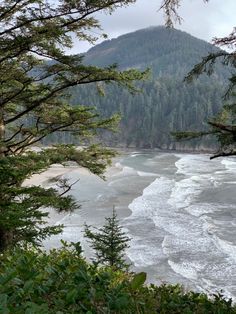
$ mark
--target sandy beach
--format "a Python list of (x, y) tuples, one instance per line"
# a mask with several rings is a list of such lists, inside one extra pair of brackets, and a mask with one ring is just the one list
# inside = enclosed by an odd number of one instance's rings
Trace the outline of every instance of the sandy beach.
[[(76, 179), (80, 181), (80, 184), (85, 184), (92, 181), (105, 182), (97, 176), (92, 173), (87, 169), (76, 165), (64, 166), (60, 164), (53, 164), (45, 171), (39, 174), (35, 174), (30, 178), (24, 181), (23, 186), (41, 186), (45, 188), (57, 188), (56, 184), (56, 180), (63, 177), (70, 178), (71, 176), (76, 177)], [(48, 224), (52, 225), (61, 223), (62, 220), (66, 217), (74, 214), (72, 213), (60, 213), (56, 212), (53, 208), (48, 208), (44, 210), (49, 212), (49, 217), (47, 220)], [(116, 165), (116, 160), (115, 158), (112, 164), (105, 173), (106, 180), (109, 180), (109, 178), (121, 172), (122, 168)], [(73, 191), (76, 187), (71, 190)], [(70, 181), (73, 182), (73, 180)], [(81, 202), (84, 203), (84, 201)]]
[(114, 159), (112, 165), (106, 173), (106, 181), (79, 167), (64, 167), (60, 165), (54, 165), (45, 172), (30, 179), (26, 184), (40, 184), (46, 187), (56, 185), (49, 178), (60, 176), (68, 179), (72, 182), (78, 181), (69, 192), (81, 206), (72, 213), (57, 214), (53, 209), (47, 209), (50, 213), (49, 224), (63, 224), (64, 228), (61, 234), (51, 237), (44, 241), (43, 245), (45, 249), (61, 247), (61, 239), (68, 242), (81, 242), (85, 258), (90, 258), (94, 255), (83, 235), (84, 229), (84, 223), (98, 228), (104, 225), (105, 217), (110, 217), (114, 205), (116, 210), (120, 224), (131, 239), (130, 246), (126, 253), (134, 271), (145, 271), (148, 275), (147, 282), (161, 283), (160, 282), (180, 283), (189, 289), (208, 292), (219, 291), (220, 287), (225, 286), (225, 295), (235, 297), (236, 291), (235, 271), (236, 267), (235, 260), (235, 181), (235, 161), (226, 159), (212, 162), (207, 155), (159, 153), (155, 151), (153, 153), (143, 152), (135, 152), (125, 153)]
[[(84, 223), (98, 227), (103, 225), (106, 217), (111, 216), (114, 205), (118, 216), (121, 221), (132, 213), (128, 207), (132, 200), (141, 194), (145, 186), (147, 186), (152, 178), (143, 178), (143, 180), (132, 183), (130, 181), (129, 167), (124, 168), (120, 162), (127, 153), (123, 153), (113, 159), (112, 165), (108, 167), (105, 173), (106, 180), (103, 180), (86, 169), (75, 165), (64, 166), (59, 164), (54, 164), (47, 171), (34, 175), (25, 181), (23, 185), (39, 185), (47, 188), (48, 187), (56, 188), (56, 181), (52, 179), (63, 177), (69, 179), (72, 183), (76, 181), (69, 193), (74, 197), (80, 206), (79, 209), (71, 213), (58, 213), (52, 208), (46, 208), (45, 211), (49, 212), (49, 217), (46, 222), (50, 225), (55, 225), (62, 224), (64, 228), (62, 233), (56, 236), (53, 236), (44, 241), (43, 245), (47, 249), (53, 248), (61, 246), (60, 240), (71, 241), (75, 242), (80, 241), (83, 246), (84, 250), (86, 256), (90, 256), (91, 252), (86, 242), (83, 238)], [(123, 180), (127, 180), (125, 185)]]
[[(33, 175), (32, 177), (24, 181), (23, 185), (26, 186), (41, 186), (45, 188), (57, 188), (56, 186), (56, 182), (54, 179), (60, 178), (72, 172), (80, 172), (84, 174), (85, 175), (89, 176), (90, 174), (88, 170), (81, 167), (75, 166), (64, 166), (60, 164), (54, 164), (50, 166), (50, 168), (43, 172), (42, 173)], [(46, 220), (49, 225), (53, 225), (55, 224), (68, 214), (66, 213), (59, 213), (52, 208), (41, 209), (44, 211), (49, 212), (49, 216)]]

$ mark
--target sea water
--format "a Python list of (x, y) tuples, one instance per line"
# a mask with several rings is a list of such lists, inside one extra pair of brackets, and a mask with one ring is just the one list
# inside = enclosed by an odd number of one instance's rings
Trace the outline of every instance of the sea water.
[[(112, 205), (116, 207), (120, 223), (131, 239), (130, 246), (126, 251), (127, 257), (132, 264), (132, 268), (136, 271), (146, 271), (148, 275), (148, 282), (159, 283), (163, 282), (184, 284), (185, 288), (210, 293), (222, 292), (226, 297), (236, 298), (236, 158), (220, 158), (210, 161), (209, 155), (193, 154), (179, 154), (155, 152), (131, 152), (117, 159), (116, 167), (120, 170), (108, 178), (105, 182), (96, 178), (81, 178), (71, 193), (82, 203), (82, 208), (73, 214), (64, 217), (60, 222), (65, 224), (64, 239), (73, 241), (78, 240), (82, 243), (86, 256), (91, 257), (92, 253), (83, 237), (83, 222), (97, 226), (102, 226), (105, 217), (111, 215)], [(70, 177), (75, 180), (78, 175), (71, 173)]]

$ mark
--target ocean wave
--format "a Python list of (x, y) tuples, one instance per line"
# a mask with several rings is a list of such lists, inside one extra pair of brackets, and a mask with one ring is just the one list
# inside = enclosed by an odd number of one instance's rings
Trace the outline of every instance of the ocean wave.
[(198, 203), (196, 204), (192, 204), (187, 207), (185, 207), (185, 211), (194, 216), (199, 217), (206, 214), (213, 213), (219, 210), (218, 208), (219, 204), (207, 203)]
[(219, 170), (220, 165), (219, 161), (211, 162), (209, 161), (209, 157), (206, 155), (175, 155), (181, 158), (176, 162), (175, 161), (175, 165), (177, 169), (177, 174), (182, 174), (187, 176), (191, 176), (199, 174), (209, 173), (213, 173), (217, 170)]
[(198, 259), (198, 255), (202, 253), (204, 254), (209, 251), (209, 247), (212, 247), (212, 243), (211, 239), (206, 236), (202, 233), (201, 229), (197, 230), (190, 227), (190, 233), (187, 233), (187, 229), (181, 233), (178, 234), (166, 235), (162, 243), (162, 246), (164, 254), (169, 257), (174, 256), (183, 256), (186, 260), (193, 259)]
[(126, 251), (126, 253), (129, 258), (136, 267), (142, 267), (147, 266), (156, 265), (158, 260), (163, 253), (161, 251), (155, 243), (147, 243), (144, 240), (137, 237), (134, 237), (130, 242), (130, 246)]
[(137, 171), (137, 174), (142, 177), (157, 177), (158, 175), (159, 174), (149, 172)]
[(220, 238), (215, 234), (213, 236), (215, 242), (217, 246), (220, 250), (231, 258), (235, 261), (236, 261), (236, 246), (231, 242), (224, 240)]
[(174, 181), (163, 177), (158, 178), (147, 187), (143, 191), (143, 195), (133, 200), (128, 206), (132, 212), (132, 216), (138, 216), (147, 217), (152, 219), (161, 211), (166, 210), (167, 205), (166, 200), (168, 199), (174, 183)]
[(116, 162), (115, 165), (115, 167), (121, 170), (122, 170), (124, 166), (119, 162)]
[(168, 201), (169, 204), (178, 208), (183, 208), (189, 206), (193, 200), (197, 196), (201, 193), (203, 189), (203, 185), (205, 181), (202, 177), (198, 176), (192, 176), (192, 177), (176, 182), (175, 185), (172, 190), (170, 197)]
[(194, 263), (189, 263), (191, 262), (185, 263), (187, 262), (182, 262), (178, 263), (171, 260), (168, 260), (168, 263), (171, 268), (177, 273), (188, 279), (193, 280), (197, 280), (198, 278), (198, 271), (202, 270), (201, 269), (201, 265)]
[(119, 172), (118, 173), (113, 175), (113, 177), (124, 176), (137, 175), (137, 171), (134, 168), (127, 166), (122, 165), (120, 162), (116, 162), (118, 163), (115, 163), (115, 167), (119, 169), (121, 171)]
[(223, 164), (227, 170), (231, 172), (236, 172), (236, 162), (231, 159), (223, 159), (221, 162), (222, 166)]
[[(225, 227), (223, 226), (222, 227), (222, 223), (220, 223), (221, 227), (220, 229), (216, 221), (210, 217), (208, 216), (205, 216), (200, 218), (203, 222), (203, 229), (206, 235), (210, 237), (213, 243), (213, 244), (218, 251), (224, 255), (228, 256), (232, 261), (233, 264), (235, 264), (236, 258), (236, 246), (233, 242), (223, 239), (219, 236), (219, 232)], [(227, 227), (226, 225), (224, 226)]]
[(139, 152), (132, 152), (130, 156), (131, 157), (135, 157), (141, 155), (141, 153)]

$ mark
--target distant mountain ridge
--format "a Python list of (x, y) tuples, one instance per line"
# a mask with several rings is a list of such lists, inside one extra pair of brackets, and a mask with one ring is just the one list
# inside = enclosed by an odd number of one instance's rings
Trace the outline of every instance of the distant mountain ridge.
[[(155, 74), (159, 74), (161, 68), (166, 73), (171, 73), (169, 66), (174, 63), (176, 56), (178, 62), (177, 67), (183, 66), (185, 71), (189, 71), (193, 65), (200, 61), (199, 55), (200, 56), (219, 50), (218, 48), (203, 40), (196, 38), (189, 34), (180, 30), (170, 29), (163, 26), (159, 26), (155, 27), (151, 27), (139, 30), (128, 34), (122, 35), (117, 38), (105, 41), (93, 47), (86, 53), (85, 58), (86, 63), (101, 66), (107, 66), (115, 62), (121, 69), (130, 68), (146, 68), (148, 64)], [(182, 53), (184, 49), (185, 54)]]
[(86, 105), (96, 106), (102, 115), (107, 116), (119, 111), (122, 116), (120, 133), (114, 135), (102, 134), (102, 138), (108, 144), (114, 146), (133, 146), (141, 148), (152, 148), (156, 147), (168, 149), (182, 148), (197, 149), (203, 147), (209, 147), (213, 145), (211, 140), (205, 140), (201, 142), (195, 140), (185, 144), (176, 143), (170, 134), (171, 131), (192, 129), (197, 130), (206, 128), (206, 121), (219, 110), (229, 71), (219, 63), (215, 65), (217, 69), (211, 77), (204, 75), (199, 79), (188, 85), (183, 82), (184, 77), (192, 67), (210, 52), (218, 51), (216, 47), (202, 40), (196, 38), (184, 32), (159, 26), (140, 30), (121, 36), (115, 39), (107, 40), (90, 49), (85, 55), (84, 63), (103, 67), (116, 63), (120, 69), (134, 68), (143, 69), (149, 67), (153, 73), (149, 81), (140, 84), (144, 93), (132, 96), (125, 90), (121, 89), (114, 85), (106, 87), (106, 97), (97, 96), (96, 87), (92, 85), (88, 87), (78, 87), (72, 90), (72, 104), (80, 103)]

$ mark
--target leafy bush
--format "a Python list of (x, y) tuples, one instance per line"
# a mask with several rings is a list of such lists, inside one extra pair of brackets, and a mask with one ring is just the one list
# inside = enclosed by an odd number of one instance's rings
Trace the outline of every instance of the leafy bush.
[(143, 286), (146, 278), (146, 273), (134, 274), (115, 270), (110, 267), (98, 267), (88, 264), (81, 256), (81, 249), (79, 244), (65, 245), (59, 250), (53, 249), (48, 253), (34, 249), (20, 248), (4, 253), (0, 259), (0, 313), (7, 314), (11, 313), (42, 314), (84, 313), (88, 314), (99, 313), (145, 313), (149, 314), (156, 313), (220, 313), (236, 313), (236, 308), (228, 301), (224, 300), (221, 296), (215, 296), (215, 300), (211, 300), (205, 295), (192, 292), (184, 293), (180, 286)]

